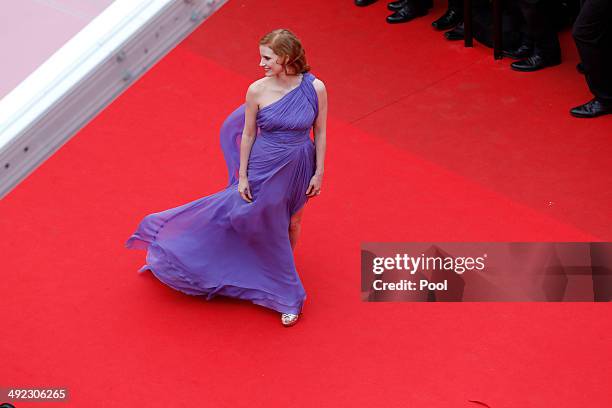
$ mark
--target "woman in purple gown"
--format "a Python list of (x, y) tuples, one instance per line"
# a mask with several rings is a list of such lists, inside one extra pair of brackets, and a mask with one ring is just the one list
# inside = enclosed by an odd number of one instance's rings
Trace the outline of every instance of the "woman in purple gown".
[[(146, 263), (138, 272), (149, 270), (166, 285), (190, 295), (201, 295), (209, 299), (217, 295), (243, 299), (280, 312), (282, 325), (290, 326), (296, 323), (306, 295), (294, 263), (293, 252), (300, 230), (300, 223), (305, 203), (320, 193), (322, 181), (326, 143), (327, 96), (324, 84), (310, 73), (301, 42), (289, 30), (279, 29), (267, 34), (260, 39), (260, 64), (266, 75), (250, 85), (246, 95), (246, 102), (229, 115), (221, 127), (221, 145), (229, 172), (229, 182), (226, 189), (175, 208), (148, 215), (141, 221), (136, 231), (126, 242), (126, 248), (147, 249)], [(309, 136), (312, 127), (315, 142)]]

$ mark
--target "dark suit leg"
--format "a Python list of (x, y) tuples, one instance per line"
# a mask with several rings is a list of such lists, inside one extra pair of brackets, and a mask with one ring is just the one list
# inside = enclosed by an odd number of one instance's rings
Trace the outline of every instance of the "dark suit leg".
[(612, 105), (612, 2), (608, 0), (585, 0), (573, 28), (573, 36), (584, 68), (586, 80), (590, 90), (596, 98), (607, 105)]
[(540, 55), (549, 59), (559, 59), (561, 52), (557, 33), (550, 17), (550, 0), (520, 0), (520, 8), (524, 18), (525, 22), (527, 37), (533, 40), (534, 48), (534, 54)]

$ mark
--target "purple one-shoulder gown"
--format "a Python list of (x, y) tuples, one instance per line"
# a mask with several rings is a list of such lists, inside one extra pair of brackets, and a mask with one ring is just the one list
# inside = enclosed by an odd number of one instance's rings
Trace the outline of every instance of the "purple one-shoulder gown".
[(248, 178), (253, 198), (252, 204), (244, 201), (237, 189), (238, 179), (240, 141), (244, 125), (244, 103), (229, 115), (221, 129), (221, 145), (229, 172), (229, 183), (226, 189), (175, 208), (148, 215), (141, 221), (136, 231), (126, 242), (126, 248), (147, 249), (146, 263), (139, 271), (151, 270), (156, 277), (170, 287), (191, 295), (203, 295), (208, 299), (220, 295), (248, 300), (256, 304), (284, 313), (300, 314), (306, 295), (295, 267), (288, 229), (290, 217), (304, 205), (308, 198), (305, 194), (315, 168), (315, 148), (309, 132), (318, 114), (318, 98), (312, 83), (315, 77), (306, 71), (299, 85), (277, 101), (259, 110), (257, 114), (258, 133), (252, 148), (248, 164)]

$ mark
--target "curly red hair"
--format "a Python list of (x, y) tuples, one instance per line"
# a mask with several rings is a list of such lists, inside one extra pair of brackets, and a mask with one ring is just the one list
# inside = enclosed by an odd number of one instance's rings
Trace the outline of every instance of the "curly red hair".
[(290, 31), (286, 29), (276, 29), (266, 34), (260, 39), (259, 44), (271, 48), (274, 53), (282, 58), (285, 74), (290, 75), (287, 68), (291, 68), (295, 71), (295, 75), (310, 71), (311, 67), (307, 63), (304, 49), (299, 39)]

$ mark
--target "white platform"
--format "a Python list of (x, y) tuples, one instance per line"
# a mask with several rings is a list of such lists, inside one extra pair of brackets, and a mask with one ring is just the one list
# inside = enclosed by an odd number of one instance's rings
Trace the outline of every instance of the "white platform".
[(5, 96), (62, 46), (88, 24), (113, 2), (112, 0), (2, 0), (0, 10), (0, 49), (3, 55), (3, 61), (0, 71), (0, 99)]
[(65, 143), (80, 129), (182, 40), (228, 0), (116, 0), (91, 21), (0, 101), (0, 198), (4, 197), (8, 192)]

